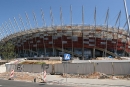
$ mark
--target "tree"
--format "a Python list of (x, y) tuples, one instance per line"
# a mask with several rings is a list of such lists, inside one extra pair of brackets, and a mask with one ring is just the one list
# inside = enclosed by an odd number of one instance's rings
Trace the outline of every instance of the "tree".
[(2, 58), (7, 60), (10, 59), (14, 58), (15, 56), (15, 52), (14, 51), (15, 45), (10, 41), (9, 41), (5, 43), (1, 43), (0, 46), (0, 53)]

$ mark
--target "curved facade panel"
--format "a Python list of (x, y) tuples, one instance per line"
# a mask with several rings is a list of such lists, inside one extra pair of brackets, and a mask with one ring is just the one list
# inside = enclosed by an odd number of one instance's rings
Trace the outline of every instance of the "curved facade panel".
[(15, 51), (18, 55), (18, 57), (37, 57), (56, 56), (63, 56), (64, 53), (68, 53), (71, 54), (72, 57), (78, 57), (82, 59), (87, 59), (99, 57), (107, 57), (111, 55), (112, 57), (127, 56), (129, 55), (130, 51), (130, 43), (128, 35), (126, 31), (122, 29), (119, 29), (110, 27), (108, 28), (104, 26), (91, 26), (85, 25), (87, 26), (76, 25), (72, 25), (74, 26), (58, 26), (43, 28), (32, 29), (16, 33), (13, 34), (1, 40), (5, 42), (8, 41), (12, 41), (15, 45)]

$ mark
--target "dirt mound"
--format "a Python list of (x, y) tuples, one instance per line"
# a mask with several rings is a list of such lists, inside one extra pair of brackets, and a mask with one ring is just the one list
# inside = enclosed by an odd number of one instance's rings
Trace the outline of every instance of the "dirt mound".
[[(37, 81), (37, 82), (41, 82), (42, 80), (42, 74), (40, 73), (35, 73), (21, 72), (15, 72), (14, 75), (13, 79), (19, 81), (23, 81), (34, 82), (35, 77)], [(4, 73), (0, 73), (0, 78), (2, 79), (6, 79), (7, 81), (10, 77), (10, 72), (6, 72)]]
[(83, 78), (96, 79), (107, 79), (111, 77), (103, 73), (97, 72), (95, 72), (87, 75), (71, 74), (65, 74), (61, 75), (64, 77), (71, 78)]
[(21, 63), (22, 64), (55, 64), (62, 63), (62, 61), (58, 61), (48, 60), (27, 60)]
[(107, 75), (103, 73), (97, 72), (92, 73), (87, 75), (73, 74), (63, 74), (62, 77), (67, 78), (81, 78), (94, 79), (130, 79), (130, 75), (123, 75), (117, 76), (111, 75)]

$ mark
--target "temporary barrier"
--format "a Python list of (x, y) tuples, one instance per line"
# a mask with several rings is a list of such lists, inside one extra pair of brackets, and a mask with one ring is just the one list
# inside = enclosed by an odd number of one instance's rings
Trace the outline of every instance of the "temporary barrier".
[(9, 80), (12, 80), (14, 77), (14, 70), (11, 70), (10, 76)]
[[(90, 60), (87, 62), (84, 61), (86, 60), (80, 62), (84, 62), (82, 63), (69, 63), (53, 64), (48, 64), (50, 65), (45, 64), (41, 65), (42, 64), (27, 64), (21, 65), (21, 68), (19, 65), (13, 64), (5, 64), (6, 68), (6, 72), (9, 72), (9, 74), (11, 70), (14, 70), (16, 72), (27, 72), (36, 73), (40, 73), (42, 74), (41, 76), (43, 80), (43, 72), (46, 70), (46, 73), (55, 74), (61, 74), (65, 73), (72, 74), (78, 74), (85, 75), (90, 74), (94, 72), (98, 72), (103, 73), (109, 75), (129, 75), (130, 73), (130, 61), (128, 60), (120, 60), (118, 63), (118, 60), (114, 62), (111, 62), (115, 60), (103, 60), (100, 62), (95, 62), (99, 60)], [(10, 77), (10, 74), (9, 75)]]
[(43, 82), (46, 82), (46, 70), (44, 70), (43, 75)]

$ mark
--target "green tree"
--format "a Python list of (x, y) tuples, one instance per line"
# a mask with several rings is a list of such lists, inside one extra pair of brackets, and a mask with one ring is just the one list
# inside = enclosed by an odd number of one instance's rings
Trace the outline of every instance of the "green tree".
[(7, 60), (10, 59), (14, 58), (15, 56), (15, 52), (14, 51), (15, 45), (10, 42), (12, 41), (9, 41), (3, 44), (1, 42), (0, 47), (0, 53), (2, 58)]

